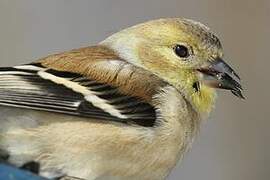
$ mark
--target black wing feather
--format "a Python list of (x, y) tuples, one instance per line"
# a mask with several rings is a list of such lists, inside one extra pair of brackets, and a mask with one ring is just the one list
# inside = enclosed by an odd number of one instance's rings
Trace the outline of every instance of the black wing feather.
[[(25, 108), (53, 112), (63, 113), (71, 115), (115, 121), (135, 124), (148, 127), (154, 125), (156, 118), (156, 113), (154, 107), (136, 97), (128, 96), (119, 92), (117, 88), (106, 84), (103, 84), (87, 78), (79, 74), (43, 68), (41, 64), (29, 64), (31, 65), (16, 67), (0, 68), (0, 105)], [(118, 117), (97, 106), (85, 99), (85, 95), (63, 84), (56, 83), (51, 80), (42, 78), (37, 72), (43, 71), (51, 75), (68, 80), (88, 89), (95, 93), (98, 98), (102, 99), (111, 106), (121, 113), (125, 118)]]

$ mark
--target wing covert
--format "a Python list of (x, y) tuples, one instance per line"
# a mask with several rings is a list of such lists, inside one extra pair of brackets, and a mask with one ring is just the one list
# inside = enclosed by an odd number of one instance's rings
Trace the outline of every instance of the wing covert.
[(153, 126), (156, 118), (155, 110), (153, 106), (139, 98), (121, 93), (117, 87), (102, 83), (79, 74), (56, 70), (44, 67), (40, 64), (33, 64), (4, 68), (0, 68), (0, 105), (32, 109), (52, 112), (63, 113), (78, 116), (129, 123), (133, 123), (144, 126)]

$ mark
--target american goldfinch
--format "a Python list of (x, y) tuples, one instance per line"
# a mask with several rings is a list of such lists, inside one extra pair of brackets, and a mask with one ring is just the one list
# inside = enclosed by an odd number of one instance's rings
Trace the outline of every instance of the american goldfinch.
[(71, 177), (92, 180), (96, 179), (133, 180), (164, 180), (190, 146), (199, 128), (202, 119), (207, 117), (214, 105), (216, 94), (216, 88), (227, 89), (238, 97), (243, 98), (241, 91), (240, 78), (231, 67), (222, 60), (223, 53), (220, 41), (207, 27), (200, 23), (192, 20), (177, 18), (169, 18), (150, 21), (126, 29), (112, 35), (97, 45), (48, 56), (28, 64), (11, 67), (0, 68), (0, 110), (1, 114), (0, 129), (0, 138), (1, 160), (16, 166), (30, 170), (48, 178)]

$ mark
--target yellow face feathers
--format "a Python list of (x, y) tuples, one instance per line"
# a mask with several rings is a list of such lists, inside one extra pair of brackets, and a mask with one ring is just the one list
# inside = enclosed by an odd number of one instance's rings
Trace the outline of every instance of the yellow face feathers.
[[(221, 44), (217, 37), (205, 26), (200, 23), (190, 20), (175, 18), (171, 19), (164, 19), (156, 20), (137, 25), (122, 31), (111, 36), (102, 43), (112, 48), (124, 59), (135, 65), (143, 68), (155, 74), (172, 85), (182, 93), (200, 113), (209, 113), (214, 103), (215, 96), (215, 91), (212, 87), (204, 85), (202, 78), (202, 73), (201, 68), (210, 67), (211, 63), (222, 57), (223, 55)], [(218, 71), (213, 76), (215, 77)]]

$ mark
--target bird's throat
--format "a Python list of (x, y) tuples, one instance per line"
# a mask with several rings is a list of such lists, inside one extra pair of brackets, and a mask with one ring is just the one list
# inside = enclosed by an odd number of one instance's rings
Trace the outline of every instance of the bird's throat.
[(215, 89), (208, 87), (202, 84), (199, 91), (195, 91), (187, 92), (187, 96), (191, 102), (191, 103), (196, 110), (197, 111), (201, 114), (206, 116), (210, 113), (214, 106), (216, 97), (216, 93)]

